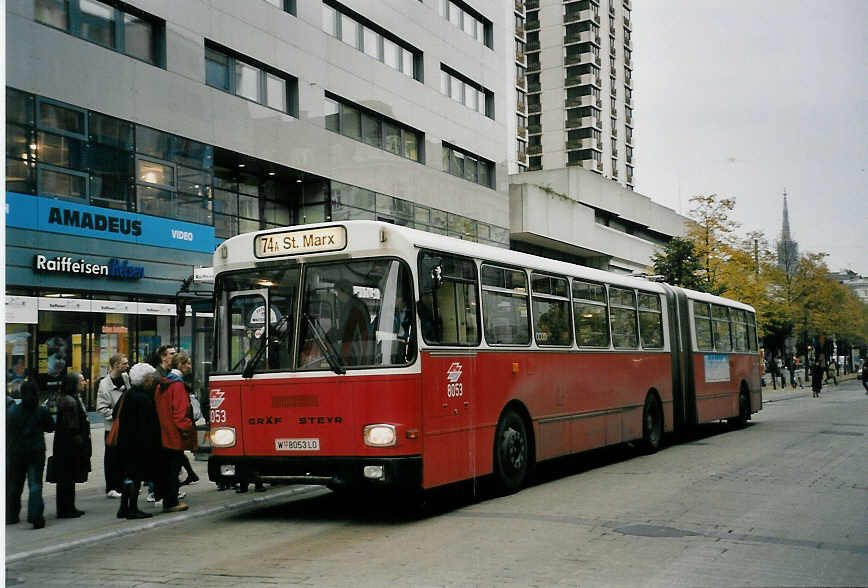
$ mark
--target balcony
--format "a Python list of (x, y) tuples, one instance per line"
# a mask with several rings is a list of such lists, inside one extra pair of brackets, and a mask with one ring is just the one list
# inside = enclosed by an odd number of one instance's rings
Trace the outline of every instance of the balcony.
[(517, 49), (515, 53), (515, 60), (520, 63), (524, 63), (525, 59), (525, 53), (522, 51)]
[(527, 113), (530, 114), (537, 114), (541, 113), (541, 103), (537, 103), (531, 104), (529, 102), (527, 109)]
[(539, 62), (530, 62), (532, 63), (527, 63), (526, 70), (527, 73), (532, 73), (539, 72), (541, 67)]
[(594, 55), (594, 53), (590, 51), (586, 51), (581, 53), (575, 53), (565, 56), (564, 61), (565, 66), (590, 64), (593, 63), (600, 67), (601, 61), (599, 57)]
[(613, 149), (612, 152), (612, 158), (617, 158), (618, 156), (618, 151), (617, 149)]
[(526, 89), (526, 76), (523, 74), (517, 74), (516, 79), (516, 86), (521, 89)]
[(631, 88), (632, 88), (632, 77), (631, 72), (632, 71), (628, 70), (624, 73), (626, 73), (624, 83), (625, 81), (625, 85)]
[(538, 82), (534, 83), (532, 83), (528, 84), (527, 88), (527, 92), (530, 93), (537, 93), (541, 91), (541, 84)]
[(528, 133), (531, 134), (540, 134), (542, 130), (541, 125), (529, 125), (528, 128)]
[(542, 152), (542, 148), (541, 144), (537, 145), (529, 145), (527, 149), (527, 153), (530, 155), (536, 155), (541, 153)]
[(525, 30), (523, 27), (517, 26), (515, 28), (515, 36), (523, 40), (525, 37)]
[(591, 137), (585, 137), (585, 138), (569, 141), (567, 141), (566, 146), (566, 150), (580, 150), (593, 149), (595, 144), (595, 139)]
[[(567, 10), (564, 14), (563, 21), (565, 25), (577, 22), (583, 22), (588, 21), (600, 23), (600, 18), (598, 12), (592, 9), (586, 9), (581, 11), (571, 10)], [(527, 28), (530, 29), (529, 25)]]
[(599, 130), (602, 130), (601, 120), (599, 118), (587, 116), (589, 117), (573, 118), (567, 117), (565, 124), (565, 129), (570, 130), (586, 128), (591, 128)]
[(624, 20), (624, 26), (627, 30), (631, 30), (632, 29), (631, 24), (631, 20), (629, 17), (625, 17)]
[(578, 76), (574, 76), (566, 78), (564, 83), (565, 87), (581, 85), (592, 85), (601, 88), (601, 78), (597, 77), (593, 73), (588, 73)]
[(539, 0), (526, 0), (525, 2), (526, 10), (534, 10), (539, 8)]
[(565, 108), (584, 107), (595, 106), (601, 109), (602, 103), (601, 99), (595, 97), (591, 94), (587, 94), (576, 97), (565, 99)]
[(623, 7), (624, 5), (625, 9), (630, 10), (632, 9), (632, 5), (631, 0), (623, 0)]
[(515, 0), (514, 3), (515, 12), (522, 13), (524, 13), (525, 9), (525, 2), (522, 0)]
[(601, 43), (601, 39), (600, 36), (591, 31), (582, 31), (582, 32), (565, 35), (564, 40), (564, 44), (567, 45), (583, 42), (593, 43), (599, 47)]
[(627, 145), (632, 146), (633, 144), (633, 137), (632, 133), (627, 133), (625, 137), (625, 141)]
[(632, 115), (627, 114), (625, 117), (625, 121), (628, 126), (632, 127), (633, 123), (633, 120)]
[(631, 57), (625, 56), (624, 60), (624, 64), (626, 68), (632, 69), (633, 66)]
[(525, 22), (525, 31), (530, 31), (535, 30), (540, 28), (540, 21), (538, 20), (529, 20)]
[(536, 41), (532, 42), (526, 43), (525, 48), (525, 52), (528, 53), (538, 51), (540, 50), (540, 43), (539, 41)]
[(521, 126), (517, 128), (517, 135), (519, 138), (526, 139), (527, 137), (527, 127), (523, 126)]
[(611, 135), (613, 138), (617, 138), (618, 134), (618, 130), (616, 126), (615, 125), (615, 120), (614, 118), (612, 119), (613, 127), (612, 125)]
[(517, 154), (517, 160), (522, 163), (525, 163), (527, 160), (527, 153), (523, 151), (518, 151)]

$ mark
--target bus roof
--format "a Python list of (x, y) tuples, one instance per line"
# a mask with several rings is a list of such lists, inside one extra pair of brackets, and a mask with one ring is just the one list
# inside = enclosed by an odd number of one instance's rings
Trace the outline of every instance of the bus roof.
[[(392, 255), (409, 259), (417, 257), (413, 249), (425, 249), (479, 259), (484, 262), (523, 267), (540, 272), (605, 283), (612, 285), (660, 293), (666, 291), (662, 284), (642, 279), (478, 243), (379, 221), (356, 220), (352, 221), (330, 222), (245, 233), (231, 238), (220, 245), (214, 255), (214, 275), (225, 271), (247, 269), (273, 261), (293, 259), (303, 263), (321, 259)], [(331, 227), (346, 227), (347, 247), (295, 254), (275, 255), (266, 259), (258, 258), (253, 254), (256, 236), (302, 233)], [(753, 312), (753, 308), (739, 302), (709, 294), (681, 288), (690, 299), (720, 304)]]

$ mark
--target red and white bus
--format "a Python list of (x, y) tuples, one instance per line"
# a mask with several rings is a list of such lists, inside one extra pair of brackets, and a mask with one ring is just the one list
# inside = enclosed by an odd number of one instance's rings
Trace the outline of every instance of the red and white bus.
[(755, 313), (750, 306), (707, 294), (375, 221), (348, 221), (242, 234), (225, 241), (215, 253), (215, 357), (210, 377), (211, 481), (224, 483), (256, 477), (325, 483), (333, 488), (360, 487), (426, 489), (492, 473), (501, 492), (519, 490), (537, 461), (636, 440), (654, 452), (664, 433), (723, 418), (743, 425), (762, 405)]

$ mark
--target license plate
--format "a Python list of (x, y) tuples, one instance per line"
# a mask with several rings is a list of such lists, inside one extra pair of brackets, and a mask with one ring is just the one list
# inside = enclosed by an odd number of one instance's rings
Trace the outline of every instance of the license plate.
[(320, 451), (320, 443), (318, 438), (301, 438), (299, 439), (275, 439), (275, 450), (280, 451)]

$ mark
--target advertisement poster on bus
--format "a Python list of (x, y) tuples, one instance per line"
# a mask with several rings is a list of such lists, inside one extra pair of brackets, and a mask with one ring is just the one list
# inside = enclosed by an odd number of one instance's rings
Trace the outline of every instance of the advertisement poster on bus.
[(730, 382), (730, 376), (728, 354), (705, 354), (704, 359), (705, 383), (722, 382)]

